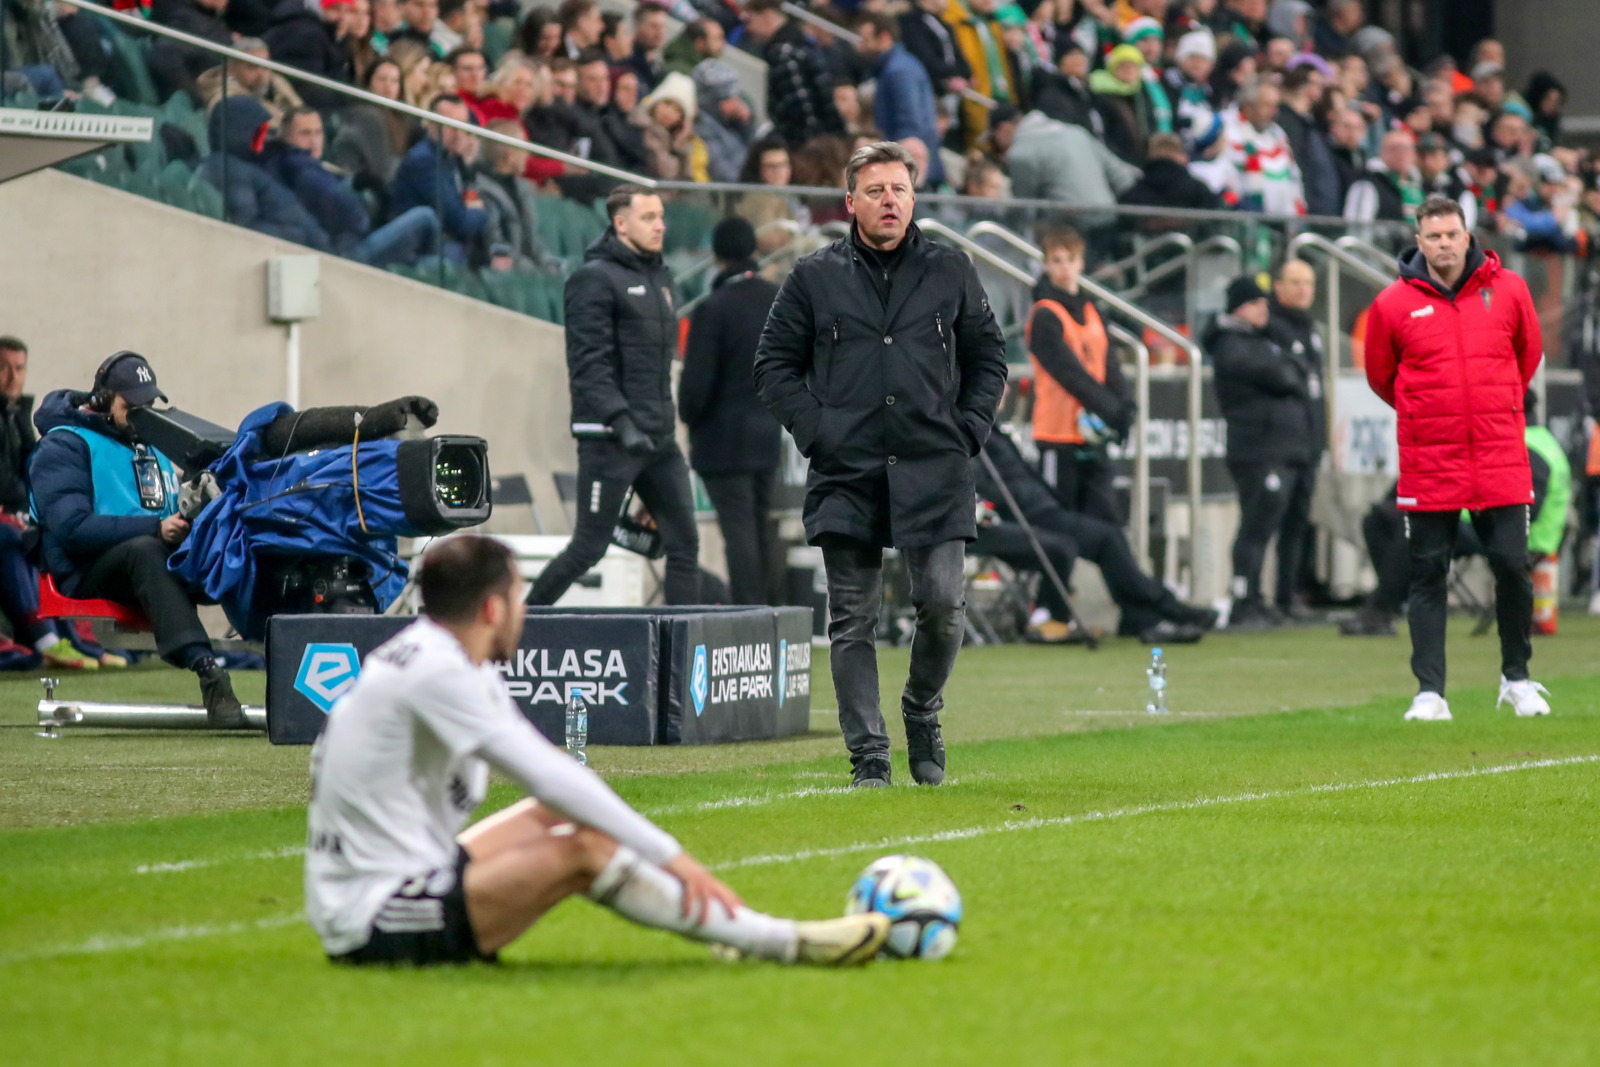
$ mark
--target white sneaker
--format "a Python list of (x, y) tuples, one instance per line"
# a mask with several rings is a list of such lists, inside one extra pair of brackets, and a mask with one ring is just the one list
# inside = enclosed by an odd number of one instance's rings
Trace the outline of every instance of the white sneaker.
[(1547, 715), (1551, 713), (1550, 704), (1540, 694), (1548, 695), (1549, 691), (1542, 685), (1531, 680), (1509, 681), (1502, 677), (1496, 708), (1509, 701), (1518, 717), (1529, 717)]
[(1592, 594), (1588, 604), (1587, 613), (1592, 616), (1600, 615), (1600, 590)]
[(1417, 694), (1403, 718), (1407, 721), (1452, 721), (1452, 716), (1445, 698), (1434, 692), (1428, 691)]

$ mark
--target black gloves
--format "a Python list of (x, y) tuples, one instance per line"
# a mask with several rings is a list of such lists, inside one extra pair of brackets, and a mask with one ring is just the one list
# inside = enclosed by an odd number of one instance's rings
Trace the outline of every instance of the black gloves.
[(628, 453), (637, 456), (646, 455), (655, 450), (655, 444), (649, 436), (639, 429), (629, 415), (623, 413), (612, 420), (611, 427), (618, 444)]

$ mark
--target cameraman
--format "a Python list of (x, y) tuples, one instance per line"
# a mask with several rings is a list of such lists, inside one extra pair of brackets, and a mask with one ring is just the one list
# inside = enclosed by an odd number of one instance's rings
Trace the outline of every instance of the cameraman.
[(167, 556), (189, 533), (189, 523), (178, 516), (177, 477), (171, 461), (156, 449), (139, 443), (128, 417), (133, 410), (166, 400), (146, 359), (126, 350), (110, 356), (97, 371), (90, 394), (61, 389), (46, 396), (34, 421), (41, 435), (29, 465), (35, 511), (41, 527), (44, 565), (66, 595), (138, 603), (152, 623), (159, 654), (171, 664), (196, 672), (210, 725), (225, 730), (248, 726), (226, 670), (217, 659), (188, 592), (167, 567)]
[(675, 441), (676, 413), (671, 392), (671, 367), (676, 354), (678, 328), (671, 276), (660, 258), (666, 229), (662, 198), (638, 186), (621, 185), (605, 201), (612, 225), (587, 251), (584, 264), (569, 278), (565, 290), (565, 320), (573, 435), (578, 439), (578, 516), (571, 542), (536, 578), (526, 601), (533, 605), (553, 605), (573, 583), (599, 561), (607, 549), (627, 491), (631, 486), (658, 526), (666, 556), (664, 591), (668, 605), (693, 604), (699, 600), (698, 539), (687, 465)]

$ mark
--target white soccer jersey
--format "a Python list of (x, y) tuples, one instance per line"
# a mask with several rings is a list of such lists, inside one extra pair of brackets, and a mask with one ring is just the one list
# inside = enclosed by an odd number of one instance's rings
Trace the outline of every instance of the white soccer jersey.
[(351, 951), (367, 943), (376, 914), (405, 881), (454, 864), (457, 835), (485, 795), (489, 761), (516, 780), (530, 793), (576, 821), (606, 832), (660, 865), (679, 853), (677, 841), (631, 809), (596, 776), (549, 743), (522, 717), (493, 664), (474, 667), (452, 632), (423, 617), (368, 656), (356, 683), (336, 704), (313, 751), (305, 874), (306, 915), (331, 955)]

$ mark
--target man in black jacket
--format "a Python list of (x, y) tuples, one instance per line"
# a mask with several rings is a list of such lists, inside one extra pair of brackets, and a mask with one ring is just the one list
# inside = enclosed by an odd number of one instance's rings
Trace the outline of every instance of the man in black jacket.
[(757, 275), (755, 233), (749, 221), (736, 215), (721, 221), (713, 231), (712, 248), (719, 267), (710, 295), (693, 311), (679, 388), (678, 413), (689, 430), (691, 467), (699, 474), (716, 511), (724, 541), (732, 602), (742, 604), (768, 604), (767, 585), (771, 571), (773, 534), (769, 521), (769, 501), (780, 460), (781, 428), (755, 392), (752, 370), (755, 352), (778, 287)]
[(844, 125), (833, 103), (832, 90), (820, 52), (807, 37), (802, 27), (782, 11), (782, 0), (750, 0), (745, 5), (748, 32), (761, 43), (759, 54), (767, 63), (768, 113), (776, 132), (792, 147), (798, 147), (819, 134), (845, 134)]
[(853, 786), (885, 786), (890, 779), (889, 742), (881, 713), (874, 639), (882, 596), (882, 548), (896, 545), (908, 571), (917, 625), (902, 703), (912, 778), (923, 785), (943, 782), (945, 758), (937, 714), (963, 637), (963, 544), (976, 536), (970, 463), (989, 434), (1006, 377), (1005, 342), (971, 262), (964, 255), (927, 240), (913, 223), (917, 170), (911, 154), (897, 143), (881, 142), (857, 149), (846, 168), (847, 209), (856, 219), (850, 236), (800, 260), (778, 293), (754, 363), (757, 391), (811, 462), (804, 512), (807, 540), (823, 549), (829, 596), (830, 657), (842, 728), (854, 767)]
[(958, 92), (968, 87), (971, 74), (970, 68), (948, 25), (941, 18), (946, 6), (945, 0), (916, 0), (915, 6), (899, 16), (902, 46), (923, 64), (938, 96)]
[[(283, 0), (273, 11), (273, 25), (261, 35), (274, 60), (323, 77), (348, 84), (354, 81), (352, 63), (347, 45), (344, 17), (354, 0), (324, 0), (319, 13), (313, 13), (302, 0)], [(324, 110), (348, 106), (349, 100), (339, 94), (307, 82), (298, 81), (293, 84), (306, 104)]]
[[(1123, 205), (1174, 210), (1224, 210), (1226, 206), (1221, 197), (1188, 171), (1189, 160), (1181, 138), (1175, 134), (1158, 133), (1150, 137), (1142, 177), (1119, 196), (1118, 201)], [(1155, 234), (1185, 229), (1193, 231), (1194, 223), (1191, 219), (1146, 216), (1137, 220), (1140, 231)]]
[(676, 351), (677, 325), (670, 274), (660, 258), (666, 229), (661, 197), (634, 185), (620, 185), (605, 201), (612, 226), (588, 249), (584, 264), (568, 279), (565, 289), (565, 337), (570, 379), (572, 432), (578, 440), (578, 517), (571, 542), (533, 582), (527, 603), (550, 606), (604, 555), (630, 486), (658, 525), (666, 558), (664, 590), (667, 604), (691, 604), (699, 600), (698, 543), (687, 465), (676, 443), (670, 372)]
[(1227, 424), (1227, 464), (1239, 490), (1240, 523), (1233, 550), (1232, 609), (1229, 628), (1260, 629), (1281, 624), (1281, 617), (1264, 602), (1259, 582), (1269, 542), (1277, 534), (1279, 574), (1297, 573), (1311, 486), (1314, 447), (1309, 384), (1304, 365), (1288, 356), (1268, 335), (1269, 299), (1252, 275), (1234, 279), (1227, 289), (1226, 309), (1204, 336), (1203, 344), (1213, 360), (1219, 405)]
[[(1194, 643), (1217, 623), (1216, 611), (1184, 604), (1171, 590), (1142, 570), (1120, 526), (1062, 508), (1050, 488), (1027, 463), (1011, 440), (1004, 432), (991, 433), (982, 450), (1027, 521), (1063, 582), (1068, 582), (1076, 558), (1086, 558), (1100, 569), (1109, 593), (1120, 610), (1119, 636), (1137, 636), (1146, 643)], [(1031, 541), (1006, 502), (1007, 496), (980, 458), (972, 464), (979, 499), (993, 506), (998, 522), (980, 527), (970, 552), (1000, 559), (1015, 569), (1042, 570)], [(1071, 616), (1052, 582), (1047, 579), (1039, 585), (1039, 603), (1059, 625)]]
[[(1327, 413), (1323, 373), (1325, 361), (1322, 339), (1315, 328), (1310, 310), (1316, 295), (1315, 272), (1308, 262), (1292, 257), (1284, 261), (1275, 277), (1269, 307), (1268, 335), (1290, 360), (1300, 367), (1307, 385), (1306, 413), (1310, 424), (1311, 449), (1306, 469), (1306, 485), (1292, 500), (1281, 529), (1287, 531), (1300, 530), (1299, 566), (1294, 573), (1280, 566), (1277, 577), (1276, 606), (1287, 616), (1300, 614), (1296, 594), (1310, 585), (1311, 579), (1306, 573), (1309, 549), (1313, 542), (1309, 513), (1321, 457), (1327, 445)], [(1280, 561), (1285, 555), (1280, 539)]]

